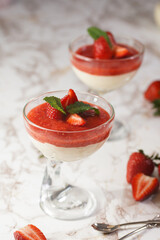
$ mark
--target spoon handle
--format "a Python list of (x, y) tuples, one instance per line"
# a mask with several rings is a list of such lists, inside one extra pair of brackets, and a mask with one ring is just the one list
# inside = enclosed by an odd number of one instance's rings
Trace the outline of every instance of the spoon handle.
[(157, 224), (147, 224), (143, 226), (138, 228), (135, 230), (127, 234), (120, 238), (118, 239), (121, 240), (122, 240), (135, 234), (143, 230), (148, 228), (152, 228), (157, 226)]
[(160, 224), (160, 220), (148, 220), (146, 221), (142, 221), (132, 222), (124, 223), (117, 225), (118, 228), (124, 226), (130, 225), (143, 224)]

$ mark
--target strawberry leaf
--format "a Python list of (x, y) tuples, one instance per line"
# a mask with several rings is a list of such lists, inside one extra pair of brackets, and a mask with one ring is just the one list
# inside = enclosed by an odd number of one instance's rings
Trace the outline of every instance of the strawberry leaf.
[(99, 114), (99, 109), (93, 107), (88, 104), (85, 103), (80, 101), (78, 101), (73, 104), (68, 105), (66, 109), (67, 109), (68, 112), (72, 114), (76, 113), (79, 114), (77, 113), (82, 113), (88, 110), (93, 109), (98, 116)]
[(88, 32), (91, 37), (95, 40), (102, 36), (105, 38), (108, 43), (110, 48), (112, 48), (112, 44), (109, 37), (107, 33), (96, 27), (91, 27), (87, 29)]
[(61, 103), (61, 99), (53, 96), (49, 97), (46, 97), (42, 100), (44, 100), (50, 104), (51, 106), (52, 107), (58, 110), (64, 114), (66, 114), (66, 112), (65, 112), (63, 107)]

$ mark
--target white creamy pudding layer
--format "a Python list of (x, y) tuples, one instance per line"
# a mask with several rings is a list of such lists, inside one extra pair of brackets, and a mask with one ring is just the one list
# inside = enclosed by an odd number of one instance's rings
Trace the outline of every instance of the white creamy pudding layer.
[(133, 77), (135, 74), (137, 70), (135, 70), (125, 74), (116, 75), (108, 76), (100, 76), (87, 73), (78, 69), (72, 65), (73, 70), (79, 79), (86, 85), (92, 89), (98, 91), (103, 92), (107, 92), (118, 88), (126, 84), (126, 82), (130, 81)]
[(47, 143), (43, 143), (36, 140), (30, 136), (31, 140), (36, 148), (41, 151), (44, 156), (50, 159), (55, 159), (61, 161), (67, 161), (65, 162), (73, 161), (88, 157), (89, 156), (96, 151), (102, 146), (105, 141), (105, 140), (102, 141), (97, 143), (82, 147), (58, 147), (54, 145)]

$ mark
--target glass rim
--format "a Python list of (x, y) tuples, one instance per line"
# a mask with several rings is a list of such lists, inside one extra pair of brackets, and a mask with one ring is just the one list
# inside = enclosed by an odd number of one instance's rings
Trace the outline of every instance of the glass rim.
[(26, 121), (31, 125), (42, 130), (58, 133), (68, 133), (72, 134), (73, 133), (88, 132), (93, 131), (103, 126), (108, 124), (113, 121), (115, 116), (115, 112), (113, 107), (107, 100), (100, 96), (95, 95), (95, 94), (85, 92), (75, 91), (78, 93), (83, 94), (87, 94), (91, 96), (100, 98), (101, 99), (106, 102), (109, 107), (110, 107), (111, 111), (111, 115), (108, 113), (110, 117), (107, 121), (95, 127), (94, 128), (75, 131), (67, 131), (61, 130), (63, 131), (51, 129), (42, 127), (34, 123), (30, 120), (28, 118), (25, 112), (27, 106), (32, 102), (37, 100), (41, 97), (47, 94), (56, 93), (65, 92), (68, 90), (58, 90), (56, 91), (52, 91), (46, 92), (40, 95), (29, 100), (25, 105), (23, 109), (23, 116)]
[[(72, 50), (72, 45), (76, 42), (85, 37), (89, 37), (89, 35), (85, 34), (83, 35), (82, 35), (73, 40), (69, 45), (69, 52), (76, 57), (82, 60), (84, 60), (90, 62), (111, 62), (113, 61), (118, 62), (122, 62), (127, 60), (131, 60), (135, 59), (135, 58), (140, 56), (143, 55), (145, 47), (144, 48), (144, 44), (143, 44), (138, 40), (134, 38), (126, 36), (118, 36), (115, 38), (123, 38), (127, 40), (131, 40), (138, 43), (140, 45), (141, 49), (142, 50), (138, 52), (140, 53), (134, 54), (136, 55), (131, 56), (121, 59), (97, 59), (91, 58), (78, 54)], [(89, 45), (88, 43), (87, 45)]]

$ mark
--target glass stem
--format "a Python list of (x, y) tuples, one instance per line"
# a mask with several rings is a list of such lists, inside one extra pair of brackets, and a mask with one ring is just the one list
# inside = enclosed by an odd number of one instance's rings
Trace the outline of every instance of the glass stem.
[(89, 216), (96, 208), (96, 201), (94, 195), (87, 191), (79, 187), (68, 184), (64, 181), (65, 177), (66, 169), (61, 169), (61, 162), (56, 160), (50, 159), (47, 164), (44, 177), (42, 183), (40, 198), (40, 206), (44, 212), (51, 216), (56, 217), (60, 219), (77, 219), (85, 216)]
[(41, 197), (47, 190), (47, 192), (49, 191), (53, 193), (54, 190), (55, 195), (59, 193), (59, 191), (62, 191), (62, 189), (65, 189), (67, 185), (64, 181), (62, 176), (61, 175), (61, 166), (62, 162), (58, 161), (51, 159), (53, 160), (48, 159), (47, 165), (45, 171), (44, 177), (42, 182), (41, 193)]

